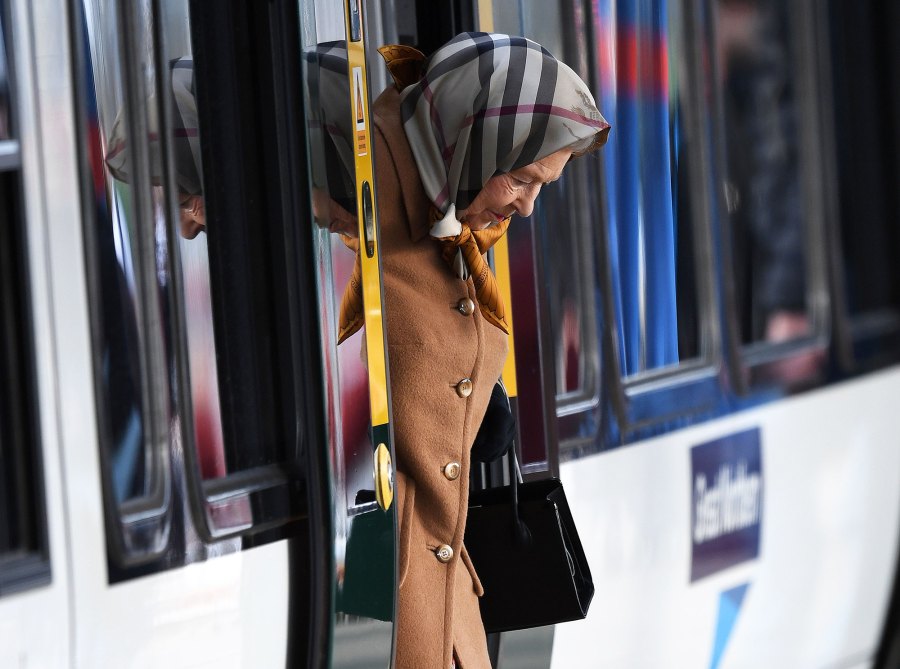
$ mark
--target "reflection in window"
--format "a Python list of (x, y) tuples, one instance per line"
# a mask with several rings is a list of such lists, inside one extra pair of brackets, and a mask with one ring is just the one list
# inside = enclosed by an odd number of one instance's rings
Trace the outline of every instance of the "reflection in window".
[(625, 3), (612, 0), (596, 0), (598, 58), (600, 71), (600, 105), (614, 129), (603, 155), (608, 201), (610, 250), (622, 367), (625, 376), (672, 365), (699, 355), (699, 322), (697, 316), (697, 266), (687, 185), (687, 154), (682, 117), (679, 71), (685, 56), (679, 38), (679, 4), (662, 0), (637, 0)]
[(731, 225), (737, 306), (742, 342), (787, 340), (809, 334), (805, 253), (806, 224), (802, 188), (798, 98), (794, 75), (795, 64), (789, 40), (789, 4), (767, 0), (718, 0), (716, 10), (716, 42), (724, 110), (724, 126), (727, 154), (727, 178), (723, 186)]
[(596, 222), (592, 215), (596, 209), (586, 205), (594, 200), (586, 195), (591, 189), (590, 179), (597, 174), (581, 161), (570, 164), (560, 182), (545, 186), (535, 205), (534, 217), (539, 226), (546, 270), (547, 299), (554, 345), (557, 396), (561, 406), (595, 399), (599, 390), (597, 341), (597, 296), (595, 280), (597, 273), (592, 227)]
[[(543, 207), (551, 221), (545, 242), (550, 251), (547, 272), (551, 286), (550, 303), (557, 353), (557, 393), (562, 396), (590, 383), (588, 362), (595, 354), (586, 347), (597, 340), (598, 267), (584, 250), (595, 247), (593, 237), (599, 225), (608, 237), (618, 344), (623, 374), (629, 376), (699, 357), (701, 348), (697, 285), (698, 267), (688, 199), (677, 70), (679, 56), (677, 5), (665, 0), (593, 0), (588, 15), (564, 2), (559, 7), (537, 2), (495, 2), (495, 24), (498, 30), (523, 34), (560, 51), (563, 58), (577, 69), (590, 58), (598, 63), (597, 102), (613, 129), (591, 177), (586, 167), (563, 178), (576, 183), (560, 184), (566, 196), (545, 189)], [(588, 54), (586, 21), (593, 21), (596, 54)], [(599, 197), (601, 172), (605, 202)], [(579, 214), (590, 220), (578, 222)]]
[[(209, 22), (191, 22), (190, 0), (130, 3), (113, 0), (82, 0), (87, 71), (86, 136), (95, 192), (85, 221), (92, 300), (99, 419), (109, 504), (116, 503), (126, 558), (164, 557), (168, 564), (202, 557), (205, 550), (182, 519), (181, 496), (186, 494), (197, 534), (220, 551), (240, 544), (218, 540), (281, 526), (296, 516), (306, 499), (297, 489), (299, 458), (307, 425), (302, 387), (308, 375), (302, 358), (306, 332), (300, 312), (309, 296), (298, 294), (299, 247), (296, 243), (293, 202), (288, 202), (286, 155), (295, 149), (281, 124), (286, 117), (277, 93), (297, 61), (283, 61), (277, 47), (281, 28), (270, 23), (268, 5), (246, 6), (245, 23), (230, 24), (231, 32), (223, 33)], [(142, 553), (128, 542), (143, 533), (148, 517), (168, 534)], [(189, 555), (178, 552), (190, 540)], [(204, 58), (194, 59), (194, 43)]]
[(170, 228), (170, 245), (182, 290), (175, 297), (182, 312), (177, 352), (187, 356), (188, 393), (181, 392), (183, 425), (194, 425), (186, 440), (189, 467), (201, 476), (199, 486), (192, 476), (191, 500), (202, 509), (198, 524), (210, 540), (285, 524), (305, 507), (306, 498), (298, 488), (301, 453), (316, 415), (308, 415), (304, 389), (310, 373), (302, 342), (308, 341), (307, 295), (302, 270), (307, 259), (301, 256), (295, 204), (287, 195), (295, 185), (289, 173), (295, 147), (283, 123), (291, 119), (283, 90), (298, 81), (296, 54), (283, 55), (279, 49), (290, 29), (273, 23), (269, 5), (252, 3), (234, 12), (246, 20), (230, 23), (227, 31), (188, 12), (189, 7), (203, 13), (203, 4), (173, 0), (163, 12), (167, 37), (165, 101), (172, 127), (166, 139), (172, 162), (171, 182), (178, 220)]
[[(90, 43), (89, 122), (91, 135), (100, 142), (92, 152), (95, 221), (90, 228), (96, 250), (95, 287), (99, 294), (96, 306), (97, 375), (100, 386), (100, 429), (109, 462), (112, 492), (117, 503), (140, 499), (150, 494), (158, 460), (153, 456), (152, 433), (162, 425), (151, 418), (156, 410), (162, 409), (150, 385), (150, 348), (163, 312), (162, 300), (166, 285), (164, 226), (154, 222), (148, 184), (136, 183), (136, 166), (131, 157), (133, 134), (138, 127), (146, 127), (148, 110), (144, 105), (132, 110), (124, 84), (126, 75), (122, 62), (117, 2), (84, 3)], [(152, 74), (153, 64), (146, 54), (142, 70)], [(143, 89), (153, 80), (134, 82)]]
[[(178, 207), (178, 242), (181, 264), (187, 351), (190, 376), (195, 448), (202, 479), (215, 479), (228, 474), (222, 423), (210, 283), (209, 253), (206, 233), (206, 213), (203, 195), (199, 125), (195, 92), (194, 67), (188, 35), (183, 34), (180, 41), (170, 37), (170, 48), (177, 44), (177, 50), (181, 55), (170, 62), (172, 125), (170, 143), (174, 166), (174, 177)], [(171, 3), (168, 8), (170, 23), (177, 25), (176, 12), (183, 21), (187, 20), (185, 3)]]
[[(338, 301), (351, 277), (355, 261), (355, 251), (346, 248), (341, 233), (349, 232), (355, 236), (357, 223), (356, 185), (347, 54), (344, 40), (337, 40), (308, 45), (304, 50), (304, 59), (311, 160), (312, 197), (315, 221), (320, 229), (340, 234), (318, 234), (317, 239), (322, 253), (328, 256), (331, 266), (331, 284), (322, 286), (322, 301)], [(337, 498), (344, 501), (344, 509), (337, 509), (339, 531), (344, 531), (344, 512), (356, 506), (359, 492), (372, 489), (371, 467), (373, 447), (369, 435), (370, 424), (367, 371), (360, 357), (365, 335), (360, 331), (351, 336), (332, 353), (337, 362), (334, 381), (336, 394), (333, 399), (340, 407), (333, 448)], [(332, 335), (325, 343), (330, 347), (336, 339)]]
[[(597, 261), (595, 256), (594, 227), (599, 224), (597, 195), (595, 186), (596, 172), (587, 161), (573, 162), (558, 182), (544, 187), (535, 205), (533, 216), (543, 255), (544, 278), (553, 346), (556, 392), (559, 411), (571, 411), (585, 403), (596, 403), (599, 391), (599, 362), (597, 350)], [(570, 17), (569, 3), (521, 2), (517, 0), (500, 0), (493, 3), (494, 29), (499, 32), (525, 36), (536, 41), (576, 69), (583, 68), (587, 47), (582, 16)], [(512, 258), (512, 263), (520, 262), (522, 258)]]
[[(290, 245), (284, 216), (270, 176), (261, 167), (246, 178), (240, 170), (220, 177), (219, 184), (231, 178), (233, 186), (209, 194), (201, 152), (204, 145), (216, 162), (234, 161), (262, 166), (265, 138), (258, 136), (258, 127), (267, 124), (252, 105), (243, 108), (247, 144), (210, 138), (201, 127), (203, 99), (215, 106), (218, 93), (211, 81), (230, 64), (210, 55), (203, 81), (193, 56), (188, 1), (176, 0), (166, 3), (161, 17), (165, 24), (168, 72), (162, 89), (172, 125), (167, 140), (173, 168), (172, 177), (177, 218), (172, 241), (179, 260), (183, 334), (190, 391), (183, 405), (193, 427), (191, 457), (202, 482), (205, 529), (216, 538), (287, 518), (296, 499), (278, 498), (297, 445), (300, 371), (292, 365), (291, 309), (286, 303), (289, 287)], [(244, 473), (254, 481), (247, 490), (237, 477)], [(236, 88), (246, 85), (243, 80), (233, 83)], [(158, 153), (159, 147), (151, 141), (151, 149)]]
[[(575, 64), (563, 56), (575, 51), (571, 44), (567, 45), (564, 33), (564, 26), (570, 30), (574, 27), (564, 20), (570, 3), (533, 0), (493, 0), (493, 9), (494, 27), (497, 32), (523, 36), (535, 41), (574, 68)], [(583, 34), (579, 36), (583, 39)]]
[[(372, 474), (373, 451), (367, 367), (361, 356), (365, 342), (362, 329), (337, 346), (337, 307), (357, 262), (355, 238), (358, 227), (354, 135), (347, 53), (342, 17), (329, 16), (327, 3), (316, 22), (317, 30), (305, 35), (303, 55), (305, 92), (309, 137), (311, 193), (316, 230), (314, 234), (320, 265), (319, 297), (323, 313), (322, 332), (329, 403), (329, 442), (332, 474), (335, 571), (335, 607), (337, 614), (334, 666), (344, 666), (348, 660), (342, 653), (348, 644), (338, 643), (346, 633), (359, 638), (352, 630), (359, 622), (371, 627), (370, 615), (386, 621), (392, 617), (394, 594), (394, 509), (385, 514), (376, 504)], [(369, 633), (368, 649), (372, 662), (390, 654), (390, 624), (376, 623)]]

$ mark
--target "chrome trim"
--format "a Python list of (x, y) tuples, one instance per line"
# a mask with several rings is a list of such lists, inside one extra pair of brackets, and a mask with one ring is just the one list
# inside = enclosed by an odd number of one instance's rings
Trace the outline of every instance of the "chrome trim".
[(21, 158), (19, 141), (14, 139), (0, 141), (0, 171), (9, 171), (21, 168)]
[(803, 179), (804, 208), (807, 237), (806, 253), (807, 283), (807, 312), (811, 319), (810, 335), (816, 338), (830, 336), (830, 312), (831, 308), (826, 255), (826, 208), (823, 195), (827, 190), (824, 186), (824, 174), (825, 152), (822, 144), (823, 130), (821, 97), (818, 93), (818, 81), (816, 45), (816, 6), (820, 4), (814, 0), (799, 0), (789, 5), (791, 34), (799, 39), (796, 48), (797, 63), (796, 72), (798, 114), (803, 120), (800, 129), (799, 169)]
[(856, 367), (853, 350), (853, 336), (849, 322), (849, 309), (847, 304), (845, 268), (842, 251), (840, 214), (841, 210), (834, 111), (833, 76), (830, 40), (829, 9), (818, 3), (812, 2), (815, 55), (814, 62), (818, 67), (816, 74), (817, 82), (817, 101), (820, 111), (820, 129), (823, 209), (822, 214), (825, 227), (825, 242), (827, 246), (827, 257), (828, 287), (831, 293), (830, 308), (830, 323), (833, 349), (838, 366), (846, 372), (853, 371)]
[[(718, 235), (719, 266), (722, 277), (720, 299), (723, 314), (721, 320), (726, 326), (722, 335), (722, 349), (731, 389), (738, 394), (745, 394), (747, 390), (740, 353), (740, 325), (737, 313), (732, 250), (730, 216), (725, 193), (720, 177), (727, 163), (724, 123), (724, 104), (721, 87), (717, 82), (721, 81), (720, 64), (716, 53), (712, 46), (716, 44), (714, 22), (710, 17), (714, 15), (716, 7), (711, 0), (690, 0), (692, 9), (697, 13), (684, 22), (691, 32), (697, 27), (702, 33), (702, 37), (690, 32), (689, 43), (696, 45), (705, 44), (710, 50), (705, 56), (699, 47), (694, 54), (694, 71), (702, 85), (694, 93), (698, 109), (705, 90), (713, 91), (713, 107), (710, 114), (711, 147), (707, 145), (707, 133), (700, 134), (704, 147), (703, 156), (709, 156), (713, 163), (706, 161), (704, 175), (708, 180), (706, 184), (707, 197), (704, 201), (708, 208), (710, 202), (715, 202), (718, 216), (713, 216), (713, 210), (708, 210), (706, 214)], [(708, 80), (702, 77), (704, 60), (708, 63)]]
[(134, 38), (145, 33), (135, 3), (128, 0), (118, 0), (119, 57), (123, 67), (123, 86), (126, 103), (126, 125), (130, 142), (129, 154), (133, 168), (132, 192), (134, 199), (134, 212), (138, 222), (134, 231), (137, 247), (134, 260), (139, 295), (138, 312), (142, 319), (143, 346), (139, 346), (142, 356), (142, 414), (146, 418), (147, 436), (148, 493), (142, 497), (143, 503), (130, 505), (143, 509), (129, 514), (122, 508), (122, 523), (129, 524), (139, 522), (149, 514), (161, 516), (166, 513), (171, 497), (171, 475), (169, 467), (168, 426), (167, 358), (163, 339), (164, 325), (158, 291), (155, 230), (152, 199), (149, 189), (151, 181), (150, 155), (146, 141), (149, 131), (146, 115), (137, 111), (145, 109), (147, 93), (141, 84), (146, 76), (138, 51), (139, 45)]
[(645, 393), (655, 392), (665, 388), (677, 388), (694, 382), (700, 379), (717, 377), (718, 369), (699, 361), (688, 361), (690, 362), (649, 370), (626, 378), (624, 385), (626, 396), (631, 397)]

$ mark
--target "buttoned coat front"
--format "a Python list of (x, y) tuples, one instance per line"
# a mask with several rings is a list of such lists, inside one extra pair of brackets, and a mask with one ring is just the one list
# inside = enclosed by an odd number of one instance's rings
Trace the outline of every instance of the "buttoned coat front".
[(397, 475), (396, 481), (399, 527), (399, 584), (397, 666), (403, 669), (448, 669), (454, 650), (463, 669), (490, 669), (478, 602), (482, 588), (463, 544), (468, 498), (471, 447), (483, 417), (494, 385), (499, 378), (507, 351), (507, 335), (482, 318), (471, 279), (463, 282), (442, 259), (440, 245), (428, 235), (430, 203), (423, 189), (414, 158), (400, 120), (400, 95), (392, 86), (373, 105), (377, 189)]

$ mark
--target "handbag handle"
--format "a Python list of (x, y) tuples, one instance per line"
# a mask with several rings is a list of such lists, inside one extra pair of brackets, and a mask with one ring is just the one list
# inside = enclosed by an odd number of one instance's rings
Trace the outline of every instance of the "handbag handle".
[[(519, 509), (518, 484), (519, 484), (519, 470), (517, 460), (517, 455), (515, 443), (514, 442), (508, 452), (508, 460), (510, 483), (512, 520), (513, 526), (513, 535), (517, 545), (521, 548), (529, 547), (532, 543), (532, 536), (528, 527), (522, 519)], [(501, 387), (506, 398), (507, 406), (511, 410), (509, 397), (502, 378), (497, 382)]]
[(528, 527), (522, 519), (519, 508), (519, 498), (518, 494), (519, 476), (519, 471), (515, 446), (510, 449), (508, 458), (511, 494), (511, 504), (513, 527), (513, 535), (518, 546), (522, 548), (530, 546), (532, 542), (532, 536)]

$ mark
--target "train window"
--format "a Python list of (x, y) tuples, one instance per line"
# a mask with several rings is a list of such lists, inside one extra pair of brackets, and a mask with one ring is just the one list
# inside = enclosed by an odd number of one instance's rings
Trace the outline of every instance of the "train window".
[[(602, 163), (595, 172), (595, 184), (571, 187), (564, 218), (573, 224), (552, 228), (558, 255), (553, 267), (567, 274), (570, 268), (577, 276), (560, 276), (560, 286), (597, 285), (596, 274), (603, 266), (580, 263), (578, 249), (591, 248), (591, 230), (606, 227), (613, 282), (613, 301), (623, 376), (632, 377), (710, 355), (707, 334), (701, 329), (706, 297), (701, 291), (708, 283), (707, 268), (696, 248), (705, 241), (693, 233), (692, 211), (686, 176), (688, 156), (678, 72), (683, 56), (678, 32), (680, 3), (646, 0), (621, 6), (604, 0), (594, 4), (595, 46), (587, 47), (586, 18), (575, 3), (562, 3), (551, 11), (545, 3), (494, 2), (497, 29), (522, 32), (561, 49), (562, 57), (578, 69), (591, 60), (597, 61), (597, 102), (613, 127), (609, 142), (595, 162)], [(595, 294), (561, 300), (551, 293), (549, 303), (560, 311), (554, 318), (558, 348), (564, 351), (572, 348), (572, 340), (585, 340), (590, 334), (585, 327), (573, 328), (572, 304), (581, 304), (595, 322)], [(579, 375), (572, 367), (577, 358), (565, 352), (558, 358), (564, 370), (559, 375), (563, 393)], [(556, 221), (560, 218), (556, 201), (550, 209)], [(579, 224), (578, 212), (588, 220)], [(584, 239), (566, 239), (580, 234)]]
[[(900, 272), (896, 261), (900, 248), (900, 229), (897, 225), (900, 209), (896, 177), (900, 170), (900, 138), (895, 128), (900, 109), (897, 95), (900, 72), (898, 46), (885, 26), (897, 26), (897, 7), (889, 3), (883, 6), (834, 1), (829, 3), (829, 32), (834, 81), (830, 102), (834, 106), (835, 152), (837, 158), (838, 212), (838, 234), (842, 251), (837, 261), (843, 264), (841, 295), (849, 321), (855, 357), (865, 367), (882, 364), (897, 357), (900, 326)], [(871, 35), (870, 39), (858, 39), (860, 34)]]
[[(722, 190), (731, 245), (736, 323), (749, 361), (755, 351), (770, 349), (773, 343), (809, 339), (825, 328), (824, 230), (821, 200), (823, 190), (815, 167), (821, 160), (820, 139), (808, 133), (818, 113), (814, 95), (815, 68), (804, 48), (810, 31), (810, 13), (773, 0), (716, 0), (714, 7), (718, 82), (722, 98), (722, 127), (725, 150)], [(767, 374), (788, 385), (814, 378), (825, 362), (824, 348), (769, 367)]]
[[(612, 126), (607, 145), (597, 154), (575, 162), (556, 186), (545, 190), (534, 214), (546, 288), (541, 304), (549, 313), (560, 441), (570, 444), (596, 440), (601, 422), (600, 391), (608, 389), (620, 423), (645, 423), (663, 413), (695, 411), (710, 405), (715, 379), (715, 363), (719, 352), (707, 187), (702, 178), (708, 144), (701, 124), (706, 103), (696, 92), (697, 46), (686, 35), (685, 3), (658, 0), (538, 3), (494, 0), (492, 17), (497, 31), (523, 34), (546, 45), (591, 83), (599, 108)], [(693, 387), (672, 401), (651, 406), (665, 377), (667, 389)], [(511, 229), (511, 248), (517, 231)]]
[(0, 405), (0, 529), (0, 569), (9, 555), (20, 555), (40, 548), (37, 516), (36, 457), (40, 441), (36, 440), (32, 362), (28, 338), (30, 334), (26, 299), (28, 294), (25, 272), (22, 261), (25, 250), (19, 207), (20, 197), (19, 175), (14, 171), (3, 170), (0, 174), (0, 187), (3, 196), (2, 227), (0, 231), (0, 282), (2, 286), (2, 317), (3, 327), (0, 331), (0, 376), (3, 380), (4, 391)]
[[(187, 315), (182, 343), (189, 348), (191, 397), (183, 399), (194, 425), (189, 455), (201, 477), (201, 530), (214, 538), (257, 531), (289, 522), (307, 509), (301, 483), (300, 459), (309, 450), (317, 447), (319, 415), (310, 408), (321, 392), (318, 352), (316, 291), (309, 259), (311, 253), (306, 205), (297, 195), (297, 185), (304, 177), (302, 136), (292, 125), (301, 112), (301, 68), (296, 20), (284, 21), (290, 3), (259, 5), (236, 2), (211, 8), (206, 2), (170, 2), (172, 15), (165, 26), (190, 25), (190, 42), (178, 43), (167, 30), (170, 63), (178, 51), (183, 73), (171, 76), (174, 100), (182, 99), (180, 111), (171, 106), (173, 123), (168, 138), (176, 183), (182, 182), (182, 163), (196, 176), (198, 190), (186, 211), (184, 188), (178, 186), (181, 240), (174, 260), (182, 260), (184, 286), (179, 292)], [(192, 71), (183, 56), (193, 48), (193, 80), (181, 79), (190, 99), (176, 91), (176, 80)], [(197, 265), (193, 272), (185, 246), (196, 243), (201, 228), (207, 245), (190, 251)], [(200, 156), (184, 138), (192, 135), (181, 128), (192, 128), (199, 137)], [(191, 300), (208, 292), (208, 307)], [(191, 125), (190, 103), (195, 104)]]
[(49, 577), (48, 550), (43, 503), (39, 437), (37, 422), (35, 377), (26, 258), (27, 254), (21, 173), (22, 168), (14, 110), (15, 93), (6, 2), (0, 5), (0, 204), (0, 340), (0, 376), (4, 389), (0, 396), (0, 596), (48, 581)]
[[(295, 147), (283, 141), (285, 111), (279, 108), (284, 62), (275, 46), (267, 6), (221, 6), (218, 14), (187, 0), (133, 3), (114, 0), (82, 0), (88, 45), (85, 138), (96, 186), (85, 222), (93, 296), (96, 372), (108, 505), (117, 510), (120, 560), (146, 560), (184, 542), (167, 539), (182, 487), (172, 483), (184, 473), (196, 530), (208, 542), (283, 526), (296, 516), (304, 498), (299, 489), (298, 458), (306, 442), (305, 400), (300, 387), (315, 376), (302, 361), (309, 349), (299, 310), (315, 300), (314, 290), (300, 291), (294, 272), (300, 267), (291, 199), (282, 160)], [(149, 532), (147, 518), (156, 515), (157, 525)], [(194, 46), (204, 58), (194, 59)]]
[(690, 49), (697, 47), (684, 36), (686, 3), (657, 0), (642, 0), (623, 4), (601, 0), (596, 8), (600, 105), (614, 129), (603, 152), (607, 201), (609, 257), (613, 281), (613, 301), (622, 376), (635, 380), (676, 366), (710, 364), (716, 347), (709, 310), (711, 277), (707, 217), (695, 179), (702, 156), (700, 135), (691, 124), (692, 115), (698, 114), (696, 98), (690, 95), (694, 70)]
[[(182, 316), (181, 351), (185, 356), (189, 393), (183, 394), (184, 428), (190, 430), (188, 459), (194, 461), (205, 491), (201, 494), (205, 515), (204, 526), (210, 525), (212, 533), (226, 533), (253, 526), (248, 497), (240, 493), (225, 496), (221, 502), (210, 506), (206, 500), (209, 484), (222, 485), (230, 475), (279, 461), (275, 445), (284, 426), (284, 418), (278, 418), (280, 406), (270, 387), (251, 366), (272, 363), (254, 359), (259, 333), (247, 324), (256, 316), (267, 319), (265, 296), (252, 294), (255, 287), (248, 283), (242, 291), (235, 291), (234, 283), (250, 261), (264, 266), (259, 244), (248, 242), (244, 258), (233, 247), (248, 232), (230, 216), (215, 226), (207, 227), (208, 212), (200, 143), (206, 139), (201, 132), (187, 0), (163, 3), (160, 20), (166, 40), (156, 48), (164, 50), (168, 67), (165, 94), (171, 125), (166, 136), (172, 163), (178, 217), (174, 231), (169, 228), (180, 269), (178, 299)], [(247, 301), (260, 300), (257, 314)]]
[[(9, 66), (6, 55), (6, 41), (1, 24), (0, 27), (0, 141), (11, 139), (11, 123), (12, 125), (10, 98), (10, 77)], [(6, 154), (8, 150), (2, 152)]]
[[(170, 383), (175, 371), (166, 327), (172, 310), (164, 199), (158, 184), (159, 158), (151, 153), (146, 137), (154, 131), (156, 71), (150, 34), (136, 28), (142, 7), (107, 1), (83, 3), (88, 46), (86, 135), (93, 178), (90, 209), (85, 219), (89, 275), (93, 298), (93, 330), (99, 430), (106, 471), (104, 480), (108, 502), (121, 519), (122, 531), (110, 533), (121, 555), (157, 555), (166, 547), (171, 483), (167, 466), (173, 402)], [(157, 518), (157, 523), (147, 523), (147, 517)]]
[(568, 54), (563, 26), (571, 30), (575, 28), (571, 21), (565, 20), (570, 13), (571, 2), (522, 2), (518, 0), (493, 0), (493, 10), (494, 28), (498, 31), (527, 37), (537, 42), (554, 54)]
[[(544, 433), (543, 422), (562, 417), (561, 440), (596, 432), (600, 399), (600, 363), (598, 347), (597, 284), (599, 262), (594, 239), (600, 202), (596, 185), (599, 180), (597, 160), (591, 157), (573, 162), (560, 180), (545, 187), (535, 205), (530, 227), (521, 221), (511, 227), (509, 235), (513, 309), (516, 331), (519, 418), (524, 436), (521, 444), (526, 471), (542, 466), (549, 456), (545, 446), (554, 439), (532, 437)], [(493, 31), (532, 38), (588, 79), (586, 34), (573, 18), (571, 2), (548, 3), (496, 0), (492, 4)], [(543, 385), (556, 399), (556, 416), (541, 417), (539, 394)], [(532, 334), (546, 328), (549, 342), (537, 342)], [(541, 369), (545, 379), (537, 379)]]

